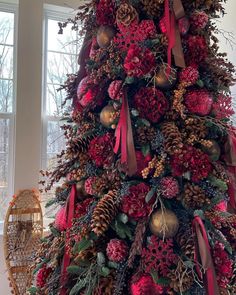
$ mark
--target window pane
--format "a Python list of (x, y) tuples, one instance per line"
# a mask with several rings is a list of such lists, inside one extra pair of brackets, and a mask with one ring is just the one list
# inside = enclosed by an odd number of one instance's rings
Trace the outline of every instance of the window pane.
[(14, 41), (14, 14), (0, 11), (0, 43), (4, 44), (8, 44), (13, 45)]
[(78, 67), (77, 64), (77, 56), (69, 54), (63, 54), (51, 52), (48, 52), (48, 56), (47, 75), (47, 79), (48, 83), (64, 84), (65, 81), (67, 77), (66, 75), (71, 73), (75, 73)]
[(0, 112), (4, 113), (8, 113), (12, 112), (13, 98), (13, 84), (12, 80), (4, 80), (0, 79)]
[(13, 47), (11, 46), (6, 46), (0, 45), (0, 78), (8, 79), (12, 79), (13, 77)]
[(64, 91), (58, 91), (59, 85), (52, 84), (48, 84), (47, 87), (47, 115), (54, 116), (61, 116), (63, 112), (62, 104), (64, 101), (66, 97), (66, 92)]
[(9, 120), (5, 119), (0, 119), (0, 220), (4, 220), (5, 215), (8, 205), (9, 201), (8, 190), (8, 185), (9, 167), (8, 163), (9, 137)]
[(63, 135), (63, 131), (60, 127), (61, 123), (56, 121), (50, 121), (48, 122), (47, 131), (47, 161), (48, 167), (50, 167), (54, 166), (56, 159), (56, 155), (59, 154), (65, 145), (65, 140)]
[(48, 22), (48, 50), (50, 50), (62, 52), (69, 52), (72, 54), (77, 54), (77, 46), (75, 46), (77, 41), (76, 42), (77, 38), (76, 32), (69, 29), (64, 30), (63, 34), (57, 34), (59, 30), (58, 23), (58, 21), (49, 19)]

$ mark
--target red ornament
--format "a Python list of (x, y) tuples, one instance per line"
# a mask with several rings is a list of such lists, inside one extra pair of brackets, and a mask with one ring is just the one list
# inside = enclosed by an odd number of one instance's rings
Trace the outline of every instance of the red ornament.
[(216, 102), (213, 103), (213, 113), (214, 113), (216, 118), (220, 120), (222, 119), (229, 118), (235, 113), (232, 106), (232, 98), (229, 96), (222, 94), (220, 94), (217, 98)]
[(114, 262), (120, 262), (124, 261), (128, 254), (128, 251), (129, 249), (125, 241), (117, 239), (112, 239), (108, 244), (106, 250), (107, 255), (108, 259)]
[(157, 123), (164, 114), (165, 114), (169, 107), (169, 104), (163, 93), (159, 90), (154, 87), (144, 87), (139, 89), (134, 98), (134, 104), (136, 109), (138, 110), (141, 117), (146, 119), (152, 122), (153, 123)]
[(130, 289), (132, 295), (160, 295), (165, 294), (165, 291), (163, 287), (155, 283), (152, 278), (149, 274), (137, 274), (133, 276)]
[(78, 86), (77, 91), (77, 97), (80, 105), (84, 107), (85, 107), (95, 100), (95, 98), (98, 93), (98, 89), (97, 85), (92, 84), (88, 76), (84, 78), (83, 78)]
[(67, 229), (66, 212), (66, 207), (61, 207), (63, 208), (60, 208), (56, 215), (54, 225), (57, 230), (62, 231), (66, 230)]
[(147, 247), (143, 249), (142, 254), (142, 259), (145, 271), (145, 272), (149, 273), (153, 271), (159, 272), (157, 273), (165, 277), (169, 273), (170, 269), (171, 266), (175, 265), (177, 259), (177, 255), (173, 253), (173, 243), (172, 239), (166, 239), (164, 240), (159, 238), (152, 235), (150, 239), (150, 241)]
[(175, 197), (179, 194), (179, 185), (177, 180), (173, 177), (169, 176), (170, 177), (165, 177), (161, 179), (160, 184), (160, 189), (163, 197), (168, 198), (166, 199), (171, 199)]
[(128, 76), (140, 78), (149, 73), (154, 69), (155, 65), (155, 57), (153, 53), (147, 48), (143, 48), (138, 46), (134, 44), (135, 45), (131, 45), (129, 49), (126, 57), (124, 63), (124, 69)]
[(185, 104), (189, 112), (195, 114), (204, 116), (209, 114), (212, 108), (213, 100), (212, 95), (205, 89), (202, 89), (198, 90), (194, 90), (188, 91), (186, 95), (185, 96)]
[(121, 210), (129, 216), (137, 220), (137, 219), (148, 216), (150, 212), (151, 208), (151, 206), (146, 203), (145, 198), (150, 189), (150, 188), (147, 184), (143, 183), (139, 183), (139, 184), (131, 186), (129, 189), (129, 194), (123, 197), (122, 202), (122, 206)]

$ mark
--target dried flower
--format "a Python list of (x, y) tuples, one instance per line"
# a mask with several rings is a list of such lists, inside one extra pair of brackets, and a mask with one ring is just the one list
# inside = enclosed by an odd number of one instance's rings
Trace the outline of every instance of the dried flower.
[(128, 247), (125, 241), (117, 239), (112, 239), (107, 245), (106, 252), (109, 260), (116, 262), (120, 262), (124, 261), (128, 254)]

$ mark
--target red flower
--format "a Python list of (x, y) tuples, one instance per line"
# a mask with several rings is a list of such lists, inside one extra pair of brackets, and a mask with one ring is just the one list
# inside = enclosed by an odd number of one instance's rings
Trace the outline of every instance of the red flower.
[(190, 66), (185, 68), (180, 72), (180, 76), (179, 79), (181, 83), (187, 83), (188, 85), (189, 86), (194, 85), (197, 81), (199, 77), (199, 71), (197, 69)]
[(152, 52), (148, 49), (146, 48), (142, 48), (134, 44), (132, 45), (131, 45), (129, 49), (126, 57), (124, 63), (124, 68), (128, 76), (137, 77), (141, 77), (151, 72), (155, 65), (155, 57)]
[(160, 295), (165, 294), (164, 291), (165, 293), (164, 287), (155, 283), (150, 275), (145, 273), (143, 274), (136, 274), (132, 277), (131, 290), (131, 294), (134, 295)]
[(132, 186), (129, 189), (129, 194), (123, 197), (122, 204), (122, 211), (128, 215), (130, 217), (137, 219), (148, 216), (149, 212), (150, 214), (151, 207), (146, 203), (145, 198), (150, 189), (148, 185), (144, 183), (140, 183), (140, 184)]
[(90, 157), (96, 165), (98, 167), (106, 167), (110, 165), (112, 163), (114, 154), (113, 149), (113, 138), (111, 134), (109, 133), (104, 134), (106, 135), (96, 137), (90, 142), (89, 146), (88, 153)]
[(115, 80), (109, 85), (108, 92), (108, 93), (111, 99), (118, 100), (120, 100), (123, 96), (124, 94), (122, 88), (123, 81), (121, 80)]
[(82, 202), (77, 204), (75, 210), (75, 218), (79, 218), (84, 215), (86, 214), (90, 204), (91, 204), (93, 200), (92, 198), (89, 198), (87, 199)]
[(208, 55), (208, 50), (206, 41), (204, 37), (202, 36), (197, 36), (199, 35), (195, 36), (189, 36), (186, 42), (187, 43), (186, 60), (188, 61), (189, 65), (196, 66), (198, 66), (199, 63), (205, 60)]
[(147, 88), (144, 87), (139, 89), (134, 98), (134, 103), (135, 107), (139, 112), (141, 117), (147, 119), (153, 123), (157, 123), (160, 119), (165, 113), (168, 109), (169, 108), (169, 104), (163, 93), (159, 90), (151, 87)]
[(179, 154), (176, 154), (172, 157), (171, 162), (172, 174), (175, 176), (181, 176), (186, 172), (190, 172), (192, 181), (197, 182), (207, 177), (212, 169), (212, 167), (210, 163), (208, 155), (204, 153), (200, 150), (194, 147), (190, 146), (185, 146), (181, 151)]
[(233, 262), (229, 257), (224, 248), (223, 244), (216, 240), (214, 248), (213, 253), (214, 262), (216, 271), (217, 279), (219, 286), (223, 288), (226, 288), (233, 274)]
[(210, 112), (212, 107), (213, 101), (211, 94), (205, 89), (202, 89), (198, 90), (192, 90), (188, 92), (187, 93), (185, 96), (185, 104), (189, 112), (200, 115), (205, 116), (203, 115), (208, 115)]
[(52, 268), (46, 266), (48, 265), (44, 264), (42, 268), (38, 271), (36, 278), (36, 286), (40, 288), (43, 288), (46, 284), (48, 276), (51, 274), (52, 270)]
[(107, 256), (109, 260), (116, 262), (120, 262), (124, 261), (128, 254), (128, 249), (129, 249), (125, 241), (117, 239), (112, 239), (108, 244), (106, 250)]
[(179, 186), (178, 181), (174, 178), (170, 176), (169, 177), (165, 177), (161, 179), (160, 184), (160, 188), (163, 196), (166, 198), (170, 199), (176, 197), (179, 193)]
[(204, 29), (206, 26), (209, 20), (209, 18), (207, 14), (203, 11), (195, 11), (191, 16), (191, 25), (193, 26), (197, 29)]
[(114, 24), (115, 20), (114, 6), (114, 2), (111, 0), (100, 0), (96, 8), (96, 20), (98, 25), (110, 25)]

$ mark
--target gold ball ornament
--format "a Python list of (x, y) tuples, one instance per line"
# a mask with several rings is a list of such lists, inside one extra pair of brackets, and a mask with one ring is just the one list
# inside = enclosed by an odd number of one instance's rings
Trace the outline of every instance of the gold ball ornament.
[(100, 26), (97, 33), (97, 42), (100, 47), (101, 48), (105, 48), (109, 47), (114, 36), (115, 36), (115, 32), (113, 28), (108, 26)]
[(168, 65), (163, 64), (160, 68), (158, 73), (155, 75), (154, 80), (154, 85), (159, 88), (165, 90), (171, 89), (175, 84), (177, 80), (177, 71), (171, 67), (168, 72)]
[(102, 110), (100, 114), (100, 121), (102, 125), (108, 128), (112, 127), (114, 130), (115, 121), (117, 117), (117, 112), (112, 105), (106, 105)]
[(151, 217), (149, 224), (150, 229), (153, 234), (161, 238), (165, 237), (166, 238), (173, 238), (176, 234), (178, 232), (179, 226), (179, 221), (177, 217), (172, 211), (167, 209), (163, 211), (159, 209), (152, 214)]
[(86, 181), (82, 180), (76, 183), (77, 198), (79, 199), (83, 199), (89, 196), (91, 196), (85, 191), (85, 187), (84, 186), (85, 182)]
[(203, 147), (203, 151), (208, 154), (209, 157), (211, 161), (218, 161), (220, 157), (221, 153), (221, 149), (218, 143), (214, 140), (208, 140), (211, 141), (212, 145), (209, 147)]

